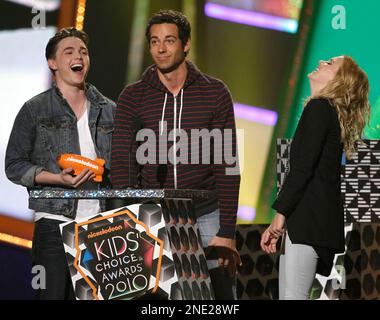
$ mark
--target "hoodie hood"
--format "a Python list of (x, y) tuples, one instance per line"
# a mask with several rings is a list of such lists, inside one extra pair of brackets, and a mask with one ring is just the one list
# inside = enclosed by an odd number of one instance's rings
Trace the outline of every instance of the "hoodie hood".
[[(163, 132), (163, 126), (165, 118), (165, 113), (168, 96), (170, 93), (169, 91), (160, 80), (158, 75), (157, 66), (153, 65), (146, 69), (142, 76), (141, 81), (147, 84), (151, 87), (161, 92), (165, 95), (163, 103), (162, 112), (160, 134), (164, 133)], [(180, 91), (178, 95), (180, 96), (180, 108), (179, 112), (178, 123), (177, 122), (177, 109), (175, 106), (175, 119), (174, 128), (181, 129), (181, 123), (183, 107), (184, 91), (185, 89), (196, 81), (202, 75), (198, 68), (191, 62), (185, 59), (185, 61), (187, 68), (187, 74), (185, 82), (183, 87)]]
[[(146, 83), (152, 87), (165, 93), (169, 92), (168, 90), (160, 80), (158, 74), (156, 65), (151, 65), (153, 66), (148, 67), (143, 74), (141, 80)], [(187, 75), (183, 89), (185, 89), (194, 82), (197, 78), (201, 76), (201, 73), (197, 67), (191, 62), (187, 60), (185, 60), (187, 67), (188, 72)]]

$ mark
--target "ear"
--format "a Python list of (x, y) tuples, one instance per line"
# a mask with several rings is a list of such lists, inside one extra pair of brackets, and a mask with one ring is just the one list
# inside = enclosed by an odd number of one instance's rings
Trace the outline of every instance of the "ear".
[(190, 37), (187, 41), (187, 42), (184, 47), (184, 52), (187, 53), (190, 51), (191, 43)]
[(58, 70), (56, 62), (54, 59), (48, 59), (48, 65), (51, 70), (56, 71)]

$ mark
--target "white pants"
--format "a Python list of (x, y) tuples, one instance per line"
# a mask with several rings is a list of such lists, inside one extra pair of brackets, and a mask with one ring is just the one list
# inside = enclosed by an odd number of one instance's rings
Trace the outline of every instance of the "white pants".
[(285, 248), (285, 254), (280, 256), (279, 271), (279, 300), (305, 300), (309, 299), (309, 293), (313, 283), (316, 273), (318, 260), (318, 256), (312, 246), (301, 244), (292, 244), (288, 235), (286, 233)]

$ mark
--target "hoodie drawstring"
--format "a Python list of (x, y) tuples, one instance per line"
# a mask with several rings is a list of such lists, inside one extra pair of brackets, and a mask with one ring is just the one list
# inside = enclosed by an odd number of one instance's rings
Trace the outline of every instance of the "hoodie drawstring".
[(184, 91), (185, 90), (181, 89), (181, 104), (180, 108), (179, 121), (179, 130), (181, 130), (181, 121), (182, 117), (183, 101), (183, 95)]
[[(176, 162), (177, 158), (177, 126), (177, 96), (173, 95), (174, 99), (174, 139), (173, 143), (174, 173), (174, 189), (177, 189), (177, 166)], [(167, 102), (168, 93), (165, 93), (165, 97), (163, 107), (160, 128), (160, 135), (164, 134), (163, 133), (163, 127)], [(184, 91), (185, 90), (181, 89), (181, 93), (179, 119), (178, 124), (179, 124), (178, 128), (180, 132), (181, 129), (181, 125), (183, 106), (183, 101)]]
[[(174, 154), (174, 189), (177, 189), (178, 185), (177, 180), (177, 134), (177, 107), (176, 98), (177, 98), (175, 95), (174, 100), (174, 146), (173, 150)], [(181, 129), (181, 122), (183, 106), (183, 89), (181, 89), (181, 101), (179, 117), (179, 132)]]
[(165, 94), (165, 98), (163, 106), (162, 115), (161, 122), (161, 126), (160, 135), (164, 134), (163, 133), (163, 126), (165, 114), (165, 112), (167, 101), (167, 96), (168, 96), (166, 92)]

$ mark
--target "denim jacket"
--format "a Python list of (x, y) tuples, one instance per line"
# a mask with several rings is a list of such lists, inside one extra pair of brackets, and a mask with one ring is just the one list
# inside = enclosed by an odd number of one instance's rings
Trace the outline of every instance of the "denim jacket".
[[(64, 153), (71, 153), (80, 154), (79, 140), (77, 128), (77, 118), (57, 87), (53, 87), (47, 91), (36, 96), (25, 103), (16, 117), (7, 147), (5, 161), (5, 171), (8, 178), (13, 182), (27, 187), (28, 191), (33, 188), (61, 190), (62, 186), (35, 185), (35, 176), (44, 170), (58, 174), (61, 170), (57, 164), (57, 157)], [(107, 176), (109, 171), (111, 144), (112, 139), (114, 115), (116, 106), (114, 102), (103, 96), (94, 86), (86, 84), (86, 96), (90, 103), (89, 116), (89, 125), (96, 152), (98, 157), (105, 159), (106, 163), (106, 172), (103, 186), (107, 186), (109, 180)], [(33, 210), (75, 218), (76, 214), (77, 201), (72, 199), (29, 199), (29, 208)], [(101, 201), (101, 208), (104, 209), (104, 201)]]

